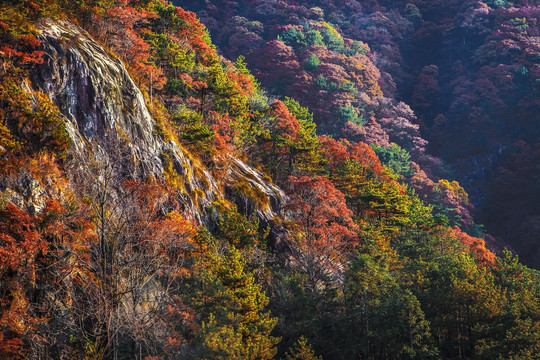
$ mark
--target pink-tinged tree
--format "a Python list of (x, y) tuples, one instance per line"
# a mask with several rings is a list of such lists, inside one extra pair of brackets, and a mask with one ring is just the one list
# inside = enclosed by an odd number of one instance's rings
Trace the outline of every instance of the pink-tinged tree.
[(288, 87), (292, 78), (294, 78), (295, 74), (301, 71), (301, 68), (298, 59), (294, 53), (292, 48), (286, 45), (282, 42), (278, 40), (268, 41), (256, 54), (249, 56), (248, 63), (257, 64), (257, 69), (253, 69), (253, 74), (265, 85), (270, 88), (276, 87), (279, 89), (284, 89)]

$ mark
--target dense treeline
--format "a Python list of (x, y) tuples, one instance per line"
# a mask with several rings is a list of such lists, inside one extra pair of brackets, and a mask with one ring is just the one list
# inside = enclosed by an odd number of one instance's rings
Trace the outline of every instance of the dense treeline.
[[(283, 64), (254, 72), (265, 86), (278, 88), (290, 97), (271, 99), (247, 68), (246, 57), (232, 62), (218, 56), (207, 32), (194, 14), (159, 0), (78, 1), (72, 2), (36, 0), (0, 4), (1, 69), (0, 98), (0, 165), (2, 189), (0, 221), (0, 352), (6, 359), (318, 359), (438, 359), (535, 359), (540, 352), (540, 276), (508, 252), (497, 258), (481, 240), (460, 230), (458, 223), (474, 229), (467, 212), (467, 194), (459, 184), (444, 179), (430, 180), (416, 160), (436, 170), (436, 160), (427, 155), (410, 107), (383, 96), (389, 85), (374, 64), (374, 55), (365, 43), (346, 40), (316, 9), (310, 9), (311, 22), (280, 28), (275, 41), (264, 44), (260, 61), (279, 61)], [(159, 136), (189, 151), (198, 167), (218, 178), (220, 191), (237, 195), (217, 199), (198, 220), (187, 213), (178, 199), (197, 196), (197, 190), (183, 187), (178, 169), (167, 167), (161, 177), (142, 176), (127, 171), (121, 148), (111, 162), (84, 160), (85, 167), (72, 169), (81, 156), (71, 144), (58, 105), (30, 84), (34, 70), (46, 65), (39, 38), (40, 24), (48, 17), (76, 22), (124, 62), (136, 84), (143, 90)], [(257, 216), (257, 210), (271, 208), (270, 199), (247, 177), (234, 177), (231, 170), (238, 157), (256, 166), (288, 195), (274, 219)], [(46, 187), (47, 201), (43, 206), (19, 207), (14, 183), (22, 179)], [(294, 97), (312, 91), (324, 94), (328, 105), (322, 108), (311, 99)]]
[[(215, 34), (218, 45), (225, 55), (232, 58), (245, 55), (249, 66), (256, 78), (274, 95), (293, 98), (312, 112), (320, 134), (328, 134), (354, 142), (363, 141), (373, 146), (378, 156), (424, 199), (435, 206), (434, 212), (447, 216), (452, 224), (464, 227), (470, 233), (480, 237), (482, 229), (474, 223), (471, 214), (473, 207), (459, 184), (445, 181), (449, 171), (441, 161), (426, 152), (427, 141), (421, 136), (418, 118), (408, 105), (398, 100), (397, 93), (405, 82), (405, 71), (401, 68), (403, 60), (398, 42), (386, 43), (412, 36), (414, 22), (395, 13), (369, 16), (373, 4), (366, 5), (355, 2), (338, 3), (326, 2), (275, 2), (257, 1), (248, 3), (214, 2), (203, 6), (199, 3), (176, 1), (181, 5), (197, 10), (202, 19)], [(386, 27), (393, 26), (391, 35), (385, 27), (376, 26), (379, 21)], [(357, 31), (365, 25), (366, 29)]]

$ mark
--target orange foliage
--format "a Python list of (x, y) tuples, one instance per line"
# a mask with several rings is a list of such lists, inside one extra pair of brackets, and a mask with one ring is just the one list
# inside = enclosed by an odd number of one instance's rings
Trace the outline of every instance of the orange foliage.
[(367, 169), (380, 178), (383, 179), (390, 180), (384, 169), (379, 159), (371, 147), (362, 142), (352, 143), (342, 138), (341, 142), (327, 136), (321, 136), (320, 139), (321, 148), (325, 158), (329, 161), (330, 168), (334, 171), (348, 159), (354, 160), (359, 162)]
[(497, 256), (485, 247), (485, 241), (480, 238), (473, 237), (463, 232), (456, 226), (453, 226), (450, 230), (452, 236), (461, 241), (464, 245), (468, 246), (470, 252), (474, 254), (479, 265), (486, 267), (493, 267)]

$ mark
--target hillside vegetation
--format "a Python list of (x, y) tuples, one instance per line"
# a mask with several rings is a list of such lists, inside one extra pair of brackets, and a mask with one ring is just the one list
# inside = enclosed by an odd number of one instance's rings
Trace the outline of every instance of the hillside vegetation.
[[(206, 9), (229, 19), (217, 41), (230, 61), (218, 54), (205, 27), (192, 12), (160, 0), (20, 0), (0, 3), (0, 355), (7, 359), (536, 359), (540, 353), (540, 273), (520, 263), (508, 250), (497, 255), (486, 248), (481, 229), (473, 220), (467, 192), (456, 181), (446, 179), (443, 164), (428, 153), (413, 111), (397, 98), (389, 70), (380, 65), (374, 45), (344, 37), (345, 32), (326, 20), (323, 10), (280, 2), (215, 2)], [(229, 34), (238, 34), (237, 21), (247, 32), (228, 48), (221, 44)], [(236, 11), (257, 14), (275, 27), (234, 15)], [(282, 5), (284, 13), (261, 13)], [(281, 22), (284, 15), (307, 18)], [(243, 39), (254, 41), (244, 53)]]
[[(538, 128), (538, 99), (540, 86), (539, 9), (534, 1), (475, 0), (428, 1), (424, 0), (322, 1), (190, 1), (174, 0), (176, 4), (196, 12), (210, 30), (220, 50), (228, 57), (246, 56), (250, 68), (267, 89), (278, 96), (290, 96), (312, 111), (321, 130), (355, 141), (360, 140), (381, 147), (378, 152), (391, 152), (385, 158), (402, 158), (405, 150), (426, 174), (416, 171), (408, 183), (435, 205), (435, 209), (464, 226), (470, 234), (478, 236), (483, 230), (471, 225), (469, 215), (476, 212), (476, 218), (497, 241), (486, 236), (493, 248), (502, 242), (516, 250), (527, 265), (540, 268), (540, 254), (537, 247), (539, 213), (537, 198)], [(450, 177), (459, 181), (469, 195), (469, 206), (456, 198), (446, 199), (438, 194), (447, 188), (443, 183), (433, 195), (433, 187), (439, 180)], [(422, 154), (425, 147), (430, 158)]]

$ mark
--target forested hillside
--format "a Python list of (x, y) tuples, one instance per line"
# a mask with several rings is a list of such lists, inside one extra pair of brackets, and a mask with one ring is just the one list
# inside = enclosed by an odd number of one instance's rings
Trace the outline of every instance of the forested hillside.
[[(320, 129), (355, 141), (360, 140), (391, 150), (391, 157), (401, 157), (405, 149), (434, 182), (449, 177), (458, 180), (469, 195), (469, 200), (476, 208), (476, 220), (486, 226), (486, 232), (515, 249), (530, 266), (540, 267), (540, 255), (537, 243), (539, 220), (537, 170), (540, 69), (540, 49), (538, 45), (538, 5), (531, 1), (425, 1), (421, 0), (401, 1), (210, 1), (174, 1), (197, 13), (210, 30), (220, 50), (228, 57), (246, 56), (251, 70), (272, 94), (292, 97), (311, 110)], [(432, 164), (417, 152), (427, 146), (429, 155), (440, 157), (445, 173), (440, 174), (441, 164)], [(467, 218), (471, 210), (452, 212), (451, 217)], [(411, 124), (420, 126), (420, 135), (411, 137)], [(434, 186), (428, 182), (420, 192), (414, 182), (408, 181), (421, 194)], [(388, 141), (397, 144), (401, 149), (389, 147)], [(473, 231), (468, 225), (469, 233), (479, 235), (480, 229)], [(450, 207), (456, 207), (455, 199)]]
[[(461, 125), (474, 116), (502, 119), (485, 122), (495, 131), (503, 120), (535, 116), (535, 67), (528, 56), (504, 58), (496, 67), (489, 47), (515, 46), (530, 54), (537, 29), (532, 17), (515, 24), (510, 4), (399, 2), (206, 1), (171, 4), (160, 0), (13, 0), (0, 3), (0, 347), (0, 354), (6, 359), (533, 359), (540, 355), (540, 274), (522, 263), (474, 222), (470, 195), (454, 178), (465, 177), (468, 161), (500, 141), (491, 136), (486, 144), (467, 138), (476, 132)], [(480, 181), (501, 187), (517, 179), (511, 173), (534, 171), (534, 147), (522, 141), (481, 159), (503, 165), (493, 180), (485, 175)], [(469, 11), (487, 19), (479, 28), (508, 30), (476, 35), (462, 41), (468, 52), (443, 39), (454, 39), (455, 23), (466, 24)], [(506, 110), (482, 103), (487, 82), (519, 64), (529, 70), (522, 83), (511, 72), (508, 90), (489, 92)], [(480, 202), (480, 193), (473, 195), (487, 218), (491, 203), (533, 198), (525, 185)], [(444, 68), (443, 51), (452, 48), (459, 52), (463, 70), (459, 74)], [(479, 92), (466, 108), (457, 89), (467, 84)], [(440, 55), (427, 51), (427, 43), (441, 41)], [(493, 223), (508, 225), (503, 211)], [(500, 139), (519, 135), (503, 128)], [(524, 222), (514, 233), (527, 232)], [(462, 142), (480, 146), (468, 150)], [(489, 187), (470, 188), (487, 193)], [(520, 130), (532, 136), (525, 124)]]

